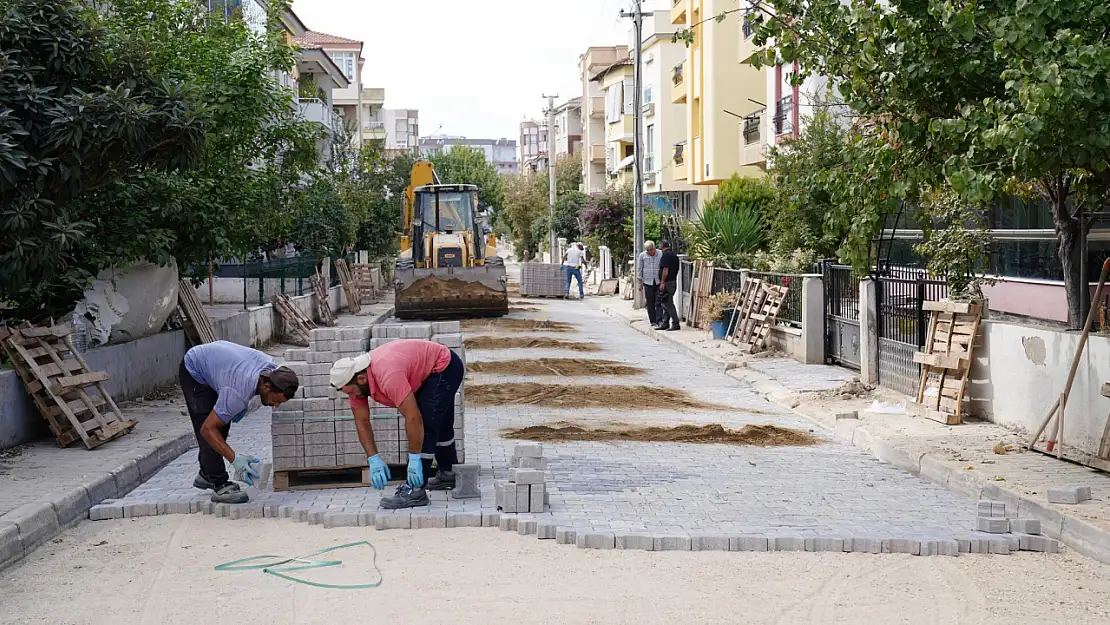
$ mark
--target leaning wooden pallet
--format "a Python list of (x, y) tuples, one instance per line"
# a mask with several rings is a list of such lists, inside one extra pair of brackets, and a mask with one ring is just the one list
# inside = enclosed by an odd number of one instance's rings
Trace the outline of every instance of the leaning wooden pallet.
[(104, 388), (103, 382), (110, 378), (105, 371), (93, 372), (73, 345), (71, 337), (74, 328), (68, 324), (40, 327), (25, 324), (16, 328), (0, 327), (0, 345), (23, 382), (41, 416), (46, 420), (59, 445), (64, 447), (80, 439), (89, 450), (128, 433), (138, 424), (133, 420), (124, 418), (117, 405)]
[(328, 290), (318, 269), (310, 278), (310, 283), (314, 292), (317, 315), (321, 323), (327, 326), (331, 326), (335, 325), (335, 317), (330, 307), (329, 303)]
[(762, 287), (763, 283), (760, 279), (748, 278), (745, 282), (737, 308), (736, 319), (733, 330), (729, 335), (729, 342), (733, 344), (746, 344), (754, 330), (753, 325), (756, 321), (751, 317), (754, 311), (761, 308), (767, 293)]
[(198, 344), (214, 342), (218, 340), (215, 328), (196, 295), (195, 289), (189, 281), (183, 279), (179, 281), (179, 309), (182, 319), (187, 322), (185, 326), (187, 334), (192, 334), (191, 339)]
[(763, 350), (771, 330), (777, 322), (777, 317), (785, 301), (789, 287), (771, 284), (761, 280), (749, 279), (745, 285), (746, 296), (740, 314), (740, 318), (730, 342), (747, 348), (749, 353), (756, 353)]
[(309, 345), (310, 340), (310, 331), (316, 327), (314, 322), (291, 302), (288, 296), (281, 294), (273, 296), (273, 305), (281, 317), (284, 323), (286, 338), (297, 344)]
[(377, 266), (366, 263), (356, 263), (351, 265), (351, 270), (360, 303), (373, 303), (377, 301), (379, 297), (376, 276), (380, 274), (380, 270)]
[(914, 362), (921, 364), (921, 376), (916, 402), (926, 408), (924, 416), (949, 425), (961, 424), (966, 413), (967, 389), (975, 342), (981, 321), (981, 306), (965, 302), (939, 301), (924, 301), (921, 308), (932, 313), (924, 351), (916, 353), (913, 358)]
[(337, 259), (334, 263), (348, 307), (348, 313), (357, 315), (361, 313), (361, 308), (359, 294), (349, 267), (345, 259)]

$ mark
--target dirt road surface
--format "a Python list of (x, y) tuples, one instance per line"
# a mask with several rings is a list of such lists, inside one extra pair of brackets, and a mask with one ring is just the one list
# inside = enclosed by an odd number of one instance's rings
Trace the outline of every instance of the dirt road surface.
[[(662, 553), (584, 550), (487, 528), (380, 532), (359, 528), (326, 529), (274, 519), (233, 521), (198, 515), (80, 523), (0, 575), (0, 624), (112, 624), (116, 625), (196, 623), (317, 624), (373, 623), (410, 625), (541, 624), (765, 623), (769, 624), (908, 623), (967, 624), (1110, 623), (1110, 567), (1071, 554), (939, 557), (808, 553)], [(366, 539), (376, 546), (384, 584), (369, 590), (320, 590), (253, 571), (215, 572), (217, 564), (253, 555), (304, 555), (320, 548)], [(318, 572), (314, 579), (346, 584), (373, 580), (370, 550), (354, 548), (334, 553), (344, 567)]]

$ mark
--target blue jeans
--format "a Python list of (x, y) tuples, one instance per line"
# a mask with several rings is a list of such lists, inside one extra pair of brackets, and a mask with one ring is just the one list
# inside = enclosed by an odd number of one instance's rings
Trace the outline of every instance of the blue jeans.
[(567, 266), (566, 269), (566, 293), (569, 298), (572, 279), (572, 277), (577, 279), (580, 298), (584, 298), (583, 281), (582, 274), (580, 268), (575, 268)]
[(458, 463), (457, 451), (454, 438), (454, 399), (465, 374), (465, 368), (460, 358), (452, 352), (449, 364), (442, 372), (434, 373), (428, 376), (414, 394), (423, 421), (424, 437), (421, 452), (425, 477), (430, 476), (433, 457), (437, 462), (439, 471), (451, 471), (453, 465)]

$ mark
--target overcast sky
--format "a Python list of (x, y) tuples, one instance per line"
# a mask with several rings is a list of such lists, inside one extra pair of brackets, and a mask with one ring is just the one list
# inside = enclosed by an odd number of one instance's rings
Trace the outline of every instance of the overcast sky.
[[(419, 108), (422, 136), (439, 133), (479, 138), (518, 138), (521, 119), (540, 116), (544, 105), (543, 94), (558, 94), (563, 101), (583, 92), (577, 72), (578, 57), (589, 47), (626, 44), (632, 20), (618, 18), (619, 10), (631, 7), (630, 0), (295, 0), (293, 8), (309, 29), (364, 41), (363, 57), (367, 60), (362, 77), (364, 87), (385, 87), (387, 108)], [(646, 0), (645, 10), (668, 3), (664, 0)]]

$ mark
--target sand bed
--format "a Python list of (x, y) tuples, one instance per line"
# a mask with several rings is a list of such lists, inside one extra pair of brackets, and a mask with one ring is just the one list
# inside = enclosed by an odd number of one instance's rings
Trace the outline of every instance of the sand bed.
[(596, 359), (558, 358), (540, 358), (538, 359), (520, 359), (493, 361), (475, 361), (467, 364), (467, 372), (474, 372), (522, 376), (625, 376), (646, 373), (644, 369), (627, 365), (617, 361)]
[(771, 425), (748, 425), (738, 430), (726, 428), (719, 424), (712, 424), (703, 426), (685, 425), (670, 427), (644, 427), (592, 428), (571, 424), (551, 426), (533, 426), (502, 431), (502, 437), (513, 439), (554, 442), (565, 441), (623, 441), (753, 445), (762, 446), (805, 446), (822, 443), (820, 439), (807, 432)]

